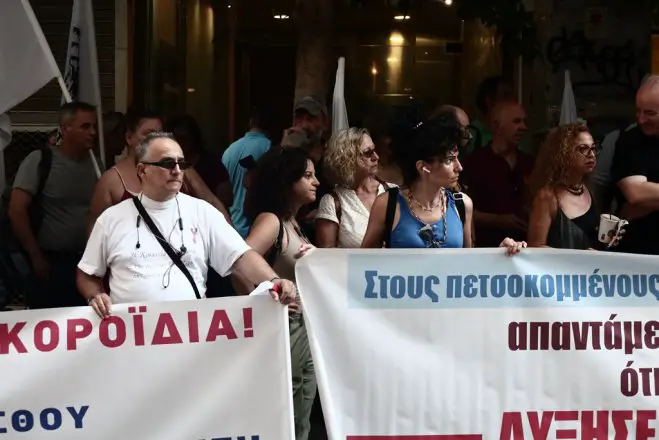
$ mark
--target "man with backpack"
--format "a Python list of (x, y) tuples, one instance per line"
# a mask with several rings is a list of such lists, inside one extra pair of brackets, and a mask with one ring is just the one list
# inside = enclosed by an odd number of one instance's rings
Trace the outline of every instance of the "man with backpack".
[(8, 215), (14, 236), (27, 257), (37, 281), (37, 288), (29, 294), (27, 300), (29, 308), (48, 308), (86, 305), (76, 286), (76, 266), (84, 250), (86, 241), (85, 226), (91, 198), (97, 179), (89, 152), (94, 147), (96, 136), (96, 118), (94, 106), (80, 102), (72, 102), (61, 106), (59, 117), (61, 133), (61, 144), (54, 148), (44, 147), (29, 154), (21, 164), (15, 178), (9, 204)]

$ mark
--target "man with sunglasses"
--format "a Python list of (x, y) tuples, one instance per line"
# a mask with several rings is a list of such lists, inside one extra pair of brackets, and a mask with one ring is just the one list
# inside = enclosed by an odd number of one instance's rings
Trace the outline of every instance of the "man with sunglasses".
[[(185, 300), (205, 296), (205, 287), (209, 265), (223, 277), (235, 273), (256, 285), (269, 280), (277, 285), (281, 301), (285, 303), (295, 299), (296, 293), (293, 283), (281, 279), (258, 253), (252, 251), (240, 236), (228, 223), (221, 213), (206, 202), (180, 193), (183, 180), (183, 170), (189, 167), (179, 146), (169, 133), (156, 132), (148, 135), (136, 150), (137, 171), (142, 183), (142, 192), (133, 199), (124, 201), (106, 210), (96, 221), (84, 254), (78, 266), (78, 289), (100, 317), (109, 316), (112, 303)], [(106, 293), (101, 280), (109, 269), (111, 296)]]

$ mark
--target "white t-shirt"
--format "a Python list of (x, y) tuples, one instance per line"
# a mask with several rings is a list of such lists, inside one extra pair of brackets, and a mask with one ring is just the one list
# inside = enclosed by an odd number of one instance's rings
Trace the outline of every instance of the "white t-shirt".
[[(320, 202), (316, 218), (328, 220), (338, 224), (339, 228), (337, 243), (337, 247), (342, 248), (359, 248), (367, 229), (370, 212), (358, 197), (354, 190), (338, 186), (333, 189), (340, 201), (341, 213), (340, 222), (337, 216), (333, 195), (329, 194), (324, 195)], [(384, 185), (378, 186), (378, 195), (385, 191)]]
[[(190, 282), (163, 249), (143, 220), (137, 225), (138, 211), (130, 198), (108, 209), (97, 219), (78, 268), (86, 274), (101, 277), (110, 269), (109, 285), (113, 303), (186, 300), (196, 298)], [(220, 212), (205, 201), (179, 193), (177, 198), (164, 202), (156, 202), (142, 195), (142, 203), (148, 214), (175, 251), (179, 251), (184, 243), (187, 251), (181, 258), (196, 282), (200, 295), (205, 295), (208, 264), (222, 276), (228, 275), (235, 261), (251, 248), (227, 222)], [(179, 227), (179, 214), (183, 225), (183, 232)]]

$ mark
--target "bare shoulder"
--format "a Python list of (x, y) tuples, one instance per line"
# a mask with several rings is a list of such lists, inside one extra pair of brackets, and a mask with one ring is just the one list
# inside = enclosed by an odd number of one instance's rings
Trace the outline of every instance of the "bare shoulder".
[(120, 177), (116, 169), (111, 168), (103, 173), (96, 186), (96, 192), (101, 192), (108, 193), (112, 196), (113, 202), (120, 201), (124, 191), (124, 187)]
[(280, 226), (280, 220), (275, 214), (271, 213), (263, 213), (258, 215), (254, 221), (251, 229), (250, 236), (254, 232), (269, 237), (276, 238), (278, 234)]
[(540, 189), (536, 195), (534, 199), (534, 203), (545, 204), (552, 206), (556, 206), (557, 202), (557, 197), (554, 189), (548, 186), (545, 186)]
[(388, 203), (390, 191), (386, 191), (379, 195), (378, 195), (373, 203), (371, 210), (371, 213), (377, 215), (385, 212)]

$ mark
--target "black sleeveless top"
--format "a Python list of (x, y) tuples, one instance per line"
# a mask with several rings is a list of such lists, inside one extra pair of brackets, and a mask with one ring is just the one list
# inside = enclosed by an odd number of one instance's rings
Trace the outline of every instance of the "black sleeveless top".
[(563, 212), (559, 206), (556, 214), (552, 221), (548, 234), (547, 241), (547, 245), (553, 248), (583, 250), (597, 247), (597, 238), (598, 216), (591, 201), (591, 205), (587, 212), (580, 216), (570, 220)]

